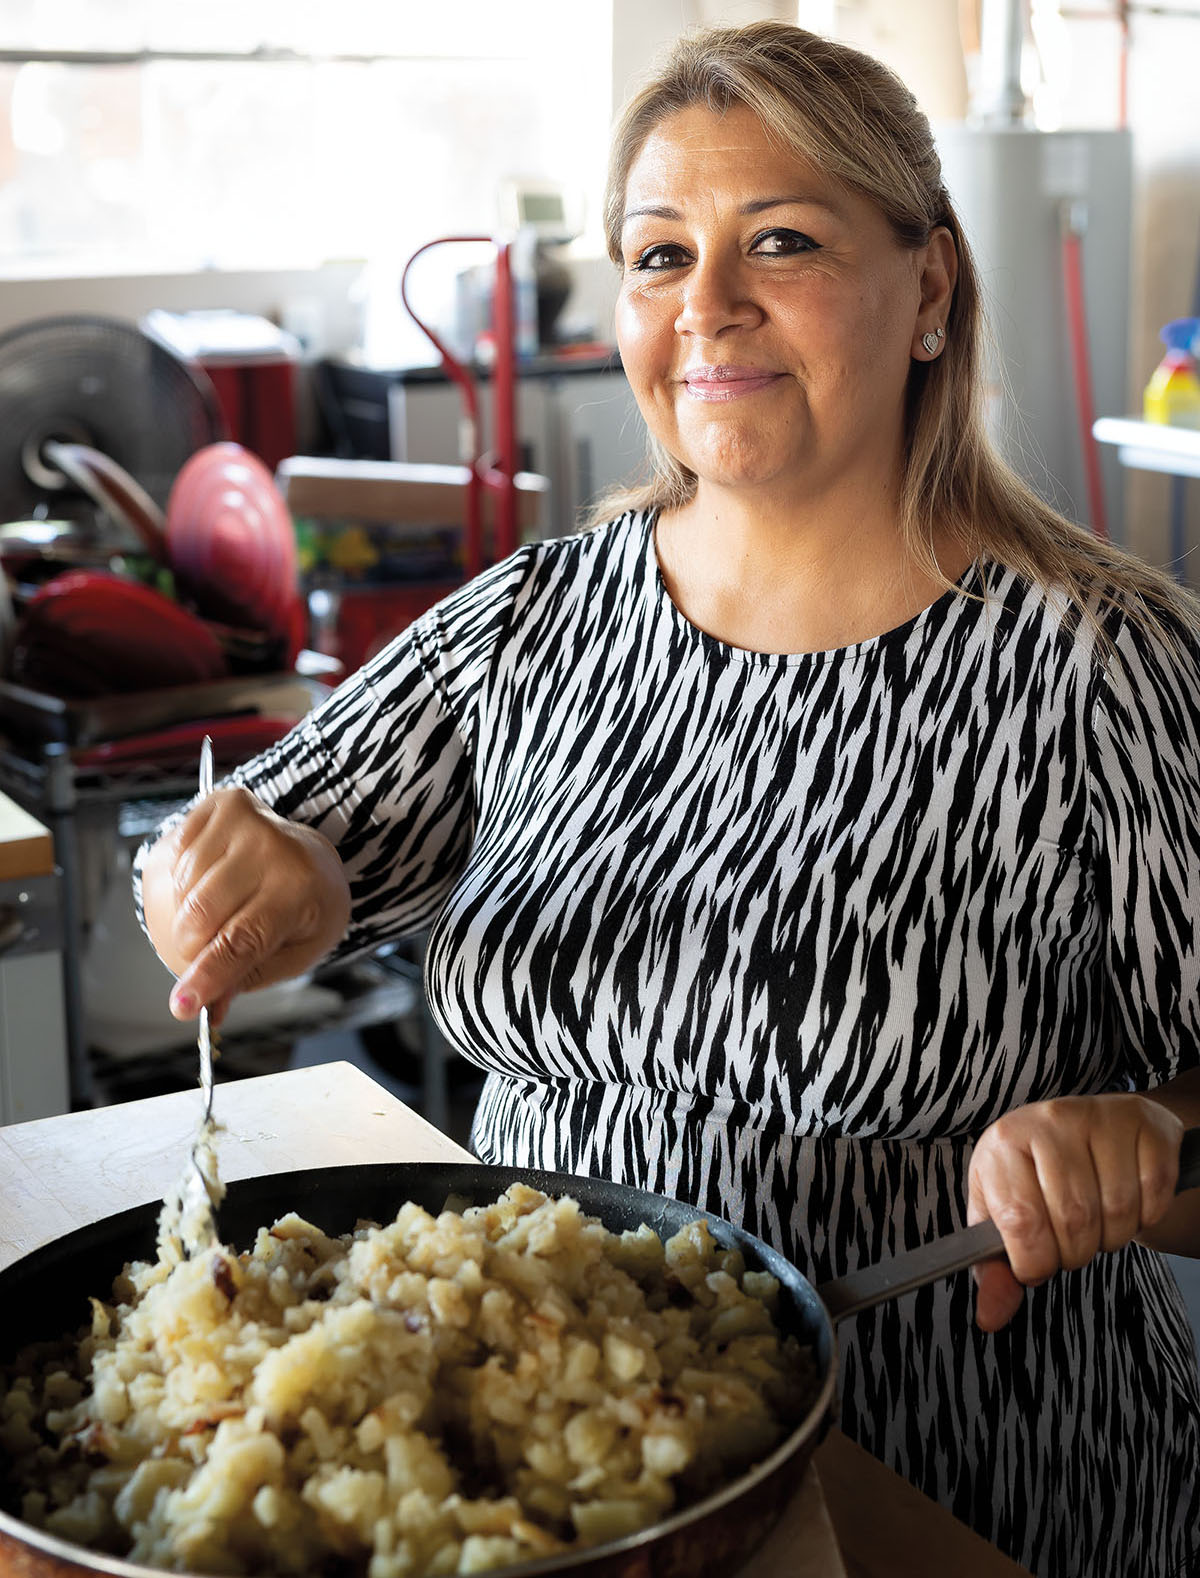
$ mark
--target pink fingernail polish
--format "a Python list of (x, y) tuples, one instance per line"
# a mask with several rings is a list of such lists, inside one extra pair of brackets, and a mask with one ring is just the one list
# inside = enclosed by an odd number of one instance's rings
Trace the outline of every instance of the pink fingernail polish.
[(175, 991), (172, 995), (172, 1010), (186, 1017), (196, 1013), (196, 1000), (193, 994), (187, 991)]

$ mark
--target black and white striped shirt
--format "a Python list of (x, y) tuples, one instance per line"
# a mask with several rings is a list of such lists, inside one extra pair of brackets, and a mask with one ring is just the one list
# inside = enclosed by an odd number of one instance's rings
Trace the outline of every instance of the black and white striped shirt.
[[(962, 1223), (971, 1144), (1005, 1110), (1059, 1094), (1153, 1086), (1200, 1062), (1200, 643), (1154, 641), (1116, 618), (1117, 660), (1100, 663), (1091, 636), (1008, 570), (974, 565), (959, 586), (902, 627), (843, 650), (777, 657), (730, 648), (691, 626), (670, 601), (657, 570), (650, 519), (635, 513), (594, 532), (525, 548), (423, 616), (284, 741), (237, 776), (281, 813), (317, 826), (337, 844), (351, 879), (354, 919), (343, 952), (428, 928), (428, 992), (448, 1041), (489, 1073), (473, 1133), (481, 1159), (601, 1174), (695, 1201), (764, 1235), (818, 1281)], [(1136, 1245), (1033, 1290), (1007, 1330), (987, 1336), (973, 1326), (971, 1280), (964, 1275), (859, 1316), (842, 1329), (842, 1423), (849, 1434), (1041, 1576), (1181, 1573), (1200, 1558), (1200, 1392), (1186, 1317), (1165, 1261)]]

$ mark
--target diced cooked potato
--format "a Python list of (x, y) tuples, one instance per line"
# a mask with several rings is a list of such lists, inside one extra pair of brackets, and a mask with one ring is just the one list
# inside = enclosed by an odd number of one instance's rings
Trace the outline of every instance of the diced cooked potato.
[(0, 1444), (12, 1466), (27, 1522), (167, 1570), (255, 1573), (306, 1572), (346, 1562), (370, 1578), (427, 1578), (485, 1570), (632, 1533), (771, 1449), (802, 1410), (804, 1356), (777, 1335), (768, 1310), (779, 1300), (776, 1279), (746, 1269), (740, 1252), (719, 1249), (701, 1221), (663, 1243), (648, 1227), (612, 1235), (574, 1203), (515, 1184), (496, 1203), (433, 1215), (410, 1202), (391, 1223), (332, 1239), (294, 1214), (258, 1233), (253, 1250), (240, 1256), (219, 1247), (190, 1259), (127, 1267), (113, 1305), (95, 1302), (85, 1336), (23, 1359), (1, 1378)]

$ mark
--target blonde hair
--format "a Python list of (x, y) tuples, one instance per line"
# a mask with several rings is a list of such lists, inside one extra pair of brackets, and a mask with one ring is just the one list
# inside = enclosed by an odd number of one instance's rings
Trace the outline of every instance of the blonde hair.
[[(620, 238), (627, 177), (648, 136), (664, 119), (698, 103), (719, 114), (738, 104), (751, 110), (776, 141), (879, 208), (903, 246), (923, 247), (936, 227), (948, 229), (958, 255), (958, 273), (941, 356), (929, 362), (912, 362), (907, 393), (904, 467), (898, 522), (906, 548), (920, 568), (948, 587), (934, 550), (934, 528), (947, 531), (969, 549), (1066, 598), (1091, 626), (1099, 627), (1094, 611), (1109, 606), (1125, 611), (1142, 627), (1160, 628), (1160, 613), (1196, 623), (1200, 605), (1169, 576), (1071, 522), (1044, 503), (1002, 460), (986, 433), (982, 401), (985, 327), (978, 272), (946, 188), (928, 120), (903, 82), (882, 63), (857, 50), (783, 22), (765, 21), (738, 28), (710, 28), (683, 36), (653, 79), (627, 103), (614, 130), (604, 208), (606, 238), (611, 259), (621, 266)], [(591, 513), (593, 524), (628, 509), (675, 509), (694, 497), (697, 477), (650, 438), (651, 479), (608, 494)]]

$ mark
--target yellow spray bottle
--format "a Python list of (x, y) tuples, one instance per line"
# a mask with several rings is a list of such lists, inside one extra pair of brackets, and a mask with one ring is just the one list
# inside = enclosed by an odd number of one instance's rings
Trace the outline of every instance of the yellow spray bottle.
[(1200, 319), (1191, 317), (1172, 320), (1160, 332), (1160, 338), (1167, 347), (1166, 353), (1153, 374), (1144, 392), (1143, 415), (1148, 422), (1195, 428), (1200, 428), (1200, 373), (1194, 352), (1200, 341)]

